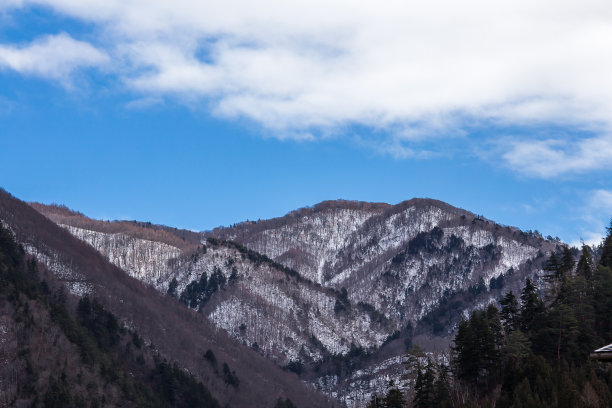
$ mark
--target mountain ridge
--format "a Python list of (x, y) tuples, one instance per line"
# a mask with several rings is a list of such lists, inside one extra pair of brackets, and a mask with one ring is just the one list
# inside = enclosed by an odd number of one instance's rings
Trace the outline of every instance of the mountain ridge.
[[(288, 375), (277, 366), (254, 351), (238, 343), (203, 316), (184, 307), (177, 301), (165, 296), (134, 278), (127, 275), (125, 271), (109, 263), (96, 249), (69, 233), (33, 208), (2, 190), (0, 194), (0, 215), (3, 225), (7, 226), (28, 253), (38, 257), (73, 294), (80, 296), (92, 293), (128, 327), (135, 327), (147, 341), (154, 342), (157, 350), (178, 363), (206, 385), (220, 402), (236, 406), (272, 406), (279, 397), (288, 397), (299, 406), (330, 406), (330, 402), (300, 381), (296, 376)], [(207, 350), (213, 350), (219, 362), (226, 362), (232, 370), (236, 371), (240, 381), (240, 387), (228, 389), (222, 374), (215, 371), (203, 357)], [(270, 389), (271, 393), (261, 394), (260, 389)]]
[[(542, 273), (542, 263), (548, 253), (559, 249), (561, 242), (545, 240), (537, 234), (502, 225), (438, 200), (415, 198), (395, 205), (342, 200), (325, 201), (269, 220), (249, 221), (201, 233), (196, 233), (131, 221), (97, 221), (38, 204), (33, 205), (76, 237), (88, 243), (110, 260), (133, 276), (165, 293), (172, 287), (176, 297), (202, 312), (212, 322), (229, 335), (283, 366), (299, 369), (303, 380), (351, 406), (359, 406), (373, 394), (384, 391), (385, 381), (402, 369), (402, 354), (413, 341), (432, 350), (446, 348), (458, 321), (475, 308), (499, 299), (504, 291), (520, 289), (526, 277), (538, 280)], [(214, 274), (214, 290), (207, 284)], [(232, 286), (225, 284), (233, 277)]]

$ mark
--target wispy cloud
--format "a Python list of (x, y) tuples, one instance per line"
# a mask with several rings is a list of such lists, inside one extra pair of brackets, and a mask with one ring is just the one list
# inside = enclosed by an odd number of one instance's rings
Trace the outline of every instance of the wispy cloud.
[[(599, 189), (588, 192), (585, 204), (582, 209), (582, 214), (581, 218), (582, 224), (582, 240), (589, 245), (599, 245), (602, 241), (605, 235), (605, 229), (612, 218), (612, 190)], [(577, 246), (581, 243), (578, 241), (571, 244)]]
[(157, 97), (145, 97), (143, 98), (136, 99), (129, 102), (125, 105), (126, 108), (132, 110), (142, 110), (151, 108), (157, 106), (163, 105), (165, 101), (161, 98)]
[[(612, 23), (612, 4), (609, 0), (479, 1), (436, 0), (427, 2), (393, 1), (383, 3), (322, 0), (287, 2), (267, 0), (256, 2), (233, 0), (220, 3), (195, 0), (132, 0), (23, 0), (22, 5), (43, 4), (55, 11), (93, 23), (107, 34), (107, 54), (120, 63), (114, 73), (132, 90), (145, 95), (172, 97), (185, 102), (203, 101), (217, 114), (228, 118), (243, 117), (257, 122), (279, 137), (308, 134), (329, 134), (329, 130), (355, 125), (392, 131), (381, 133), (382, 143), (398, 157), (415, 157), (414, 140), (393, 132), (401, 127), (414, 129), (420, 140), (430, 137), (430, 133), (419, 131), (420, 125), (430, 130), (432, 122), (439, 122), (445, 136), (460, 133), (467, 123), (489, 122), (516, 125), (551, 124), (581, 127), (595, 125), (603, 132), (590, 140), (572, 143), (549, 139), (513, 143), (503, 157), (511, 168), (538, 177), (551, 177), (566, 173), (587, 172), (601, 167), (590, 158), (610, 158), (606, 145), (612, 130)], [(39, 64), (29, 63), (31, 49), (4, 46), (3, 64), (19, 71), (55, 79), (65, 77), (74, 67), (100, 64), (106, 54), (83, 43), (70, 39), (72, 47), (62, 47), (49, 68), (37, 68)], [(604, 154), (588, 147), (590, 142), (604, 148)], [(77, 44), (85, 52), (72, 53)]]
[(79, 68), (94, 67), (101, 66), (109, 61), (107, 54), (88, 43), (76, 40), (64, 33), (46, 36), (24, 46), (0, 45), (0, 68), (4, 67), (18, 72), (25, 75), (35, 76), (58, 81), (65, 85), (69, 85), (72, 73)]
[(14, 110), (16, 104), (15, 102), (0, 95), (0, 116), (8, 114)]
[(0, 3), (0, 11), (5, 10), (3, 9), (8, 9), (22, 6), (23, 4), (23, 0), (4, 0), (4, 1)]
[(500, 145), (505, 151), (502, 156), (508, 166), (524, 175), (545, 178), (550, 178), (568, 174), (579, 174), (597, 170), (612, 170), (612, 135), (605, 134), (576, 140), (569, 140), (565, 138), (536, 140), (523, 140), (504, 142)]
[(590, 203), (593, 208), (601, 209), (609, 213), (612, 217), (612, 191), (604, 190), (596, 190), (591, 198)]

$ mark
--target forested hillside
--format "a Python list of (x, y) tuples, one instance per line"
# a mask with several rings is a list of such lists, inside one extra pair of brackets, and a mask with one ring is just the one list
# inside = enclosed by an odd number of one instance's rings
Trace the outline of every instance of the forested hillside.
[(612, 407), (612, 364), (595, 361), (589, 358), (590, 352), (612, 342), (612, 222), (598, 261), (594, 260), (592, 249), (583, 244), (577, 263), (571, 251), (567, 248), (557, 256), (554, 252), (546, 264), (546, 290), (540, 290), (528, 278), (520, 293), (506, 292), (501, 302), (501, 309), (492, 304), (484, 309), (474, 311), (469, 318), (459, 324), (449, 359), (438, 359), (414, 349), (403, 377), (397, 380), (409, 383), (409, 391), (403, 393), (398, 386), (391, 386), (386, 395), (373, 397), (367, 407), (373, 408), (380, 407), (514, 407)]
[(204, 385), (192, 376), (159, 355), (151, 344), (146, 345), (137, 332), (120, 325), (118, 319), (95, 299), (84, 297), (78, 300), (67, 294), (62, 286), (44, 266), (40, 267), (35, 258), (26, 256), (23, 248), (16, 243), (8, 230), (0, 225), (0, 406), (89, 407), (221, 407)]
[[(95, 299), (106, 310), (115, 316), (119, 327), (138, 332), (145, 345), (165, 359), (173, 366), (175, 362), (181, 372), (190, 373), (196, 380), (204, 385), (221, 405), (240, 406), (273, 407), (280, 397), (284, 403), (288, 399), (298, 407), (313, 406), (331, 406), (333, 402), (328, 401), (314, 389), (303, 384), (296, 375), (286, 372), (251, 348), (239, 343), (217, 328), (203, 315), (184, 306), (181, 302), (146, 285), (110, 263), (97, 251), (48, 219), (29, 206), (4, 191), (0, 191), (0, 222), (11, 234), (27, 254), (37, 258), (66, 292), (69, 311), (77, 312), (79, 298)], [(7, 355), (8, 362), (17, 357), (16, 348)], [(215, 356), (214, 361), (205, 356)]]

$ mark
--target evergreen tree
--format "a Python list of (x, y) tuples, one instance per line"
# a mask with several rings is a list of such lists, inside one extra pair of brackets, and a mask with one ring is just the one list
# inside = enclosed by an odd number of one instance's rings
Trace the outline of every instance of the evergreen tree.
[(594, 316), (594, 327), (597, 335), (605, 341), (612, 339), (612, 318), (609, 317), (612, 315), (612, 268), (603, 265), (599, 265), (594, 273), (593, 282), (593, 293), (592, 297), (595, 301), (593, 302)]
[(555, 355), (559, 362), (561, 359), (562, 353), (566, 352), (568, 348), (575, 344), (574, 342), (577, 332), (577, 322), (574, 311), (571, 307), (565, 304), (559, 304), (549, 313), (548, 322), (552, 334), (556, 340)]
[(453, 406), (450, 389), (447, 367), (441, 364), (438, 368), (438, 377), (434, 385), (434, 394), (433, 407), (440, 408), (450, 408)]
[(600, 263), (603, 266), (612, 269), (612, 218), (609, 225), (607, 228), (607, 236), (604, 241)]
[(563, 251), (563, 254), (559, 266), (557, 279), (562, 281), (566, 277), (570, 275), (573, 271), (575, 264), (575, 260), (573, 256), (572, 252), (570, 248), (566, 246)]
[(594, 269), (592, 255), (591, 251), (588, 245), (584, 244), (582, 246), (582, 254), (577, 265), (576, 274), (583, 277), (588, 280), (591, 279)]
[(469, 320), (462, 320), (458, 326), (454, 342), (453, 352), (456, 371), (456, 376), (460, 379), (470, 382), (476, 381), (478, 374), (478, 351), (475, 334)]
[(486, 373), (487, 382), (494, 381), (497, 379), (491, 377), (494, 375), (500, 375), (499, 371), (501, 362), (501, 351), (503, 340), (503, 332), (498, 308), (493, 304), (489, 304), (486, 311), (486, 326), (483, 330), (481, 336), (483, 344), (482, 349), (482, 359), (484, 360), (482, 366)]
[(434, 380), (435, 378), (431, 363), (428, 358), (426, 367), (417, 366), (417, 376), (415, 384), (413, 404), (414, 408), (434, 408)]
[(406, 403), (402, 392), (395, 384), (393, 380), (388, 384), (388, 391), (385, 397), (383, 406), (386, 408), (404, 408)]
[(597, 346), (596, 335), (594, 331), (594, 313), (593, 300), (600, 301), (593, 296), (593, 285), (581, 274), (576, 274), (576, 276), (566, 279), (556, 300), (550, 308), (548, 319), (548, 325), (556, 335), (557, 361), (562, 353), (567, 361), (575, 361), (587, 358), (589, 350)]
[(506, 333), (508, 333), (517, 329), (519, 324), (519, 304), (517, 299), (513, 292), (509, 291), (500, 302), (502, 307), (501, 314), (501, 319), (503, 323)]
[(498, 309), (493, 305), (489, 305), (486, 311), (478, 310), (473, 312), (469, 320), (460, 322), (457, 332), (453, 349), (453, 358), (456, 369), (457, 377), (474, 386), (490, 386), (499, 373), (503, 336)]
[(236, 267), (232, 267), (232, 269), (229, 277), (228, 282), (231, 283), (238, 279), (238, 273)]
[(514, 331), (510, 332), (506, 338), (506, 341), (503, 352), (506, 361), (512, 360), (518, 362), (522, 361), (530, 354), (531, 350), (531, 344), (529, 340), (519, 329)]
[(167, 292), (169, 296), (176, 297), (177, 295), (176, 291), (178, 284), (176, 278), (173, 278), (169, 285)]
[(521, 295), (520, 324), (521, 330), (525, 333), (530, 333), (535, 326), (535, 324), (541, 316), (544, 310), (544, 303), (538, 298), (537, 289), (530, 279), (527, 277), (526, 284)]
[(560, 274), (560, 270), (561, 266), (559, 261), (555, 253), (553, 252), (550, 257), (543, 266), (543, 270), (547, 273), (544, 276), (547, 281), (555, 281)]

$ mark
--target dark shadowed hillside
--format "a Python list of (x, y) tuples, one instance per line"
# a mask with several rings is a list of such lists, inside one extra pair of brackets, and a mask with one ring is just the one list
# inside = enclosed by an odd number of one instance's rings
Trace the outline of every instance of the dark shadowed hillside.
[[(52, 271), (56, 278), (65, 284), (70, 293), (79, 296), (88, 295), (96, 298), (118, 318), (121, 325), (138, 331), (147, 345), (170, 361), (176, 361), (181, 369), (185, 369), (206, 386), (220, 403), (232, 406), (273, 406), (279, 397), (288, 398), (298, 406), (328, 406), (325, 400), (300, 382), (297, 376), (288, 374), (256, 352), (234, 341), (223, 331), (218, 330), (205, 316), (185, 307), (178, 301), (144, 285), (107, 261), (100, 253), (27, 205), (4, 192), (0, 192), (0, 220), (12, 231), (27, 253), (34, 255)], [(215, 355), (216, 366), (204, 357), (209, 350)]]
[(146, 345), (137, 332), (126, 328), (94, 298), (85, 297), (78, 299), (67, 293), (64, 287), (44, 265), (38, 263), (34, 257), (27, 256), (22, 247), (15, 242), (9, 230), (0, 225), (0, 346), (0, 406), (91, 407), (147, 406), (152, 407), (220, 407), (219, 403), (202, 383), (176, 365), (162, 358), (150, 343)]

